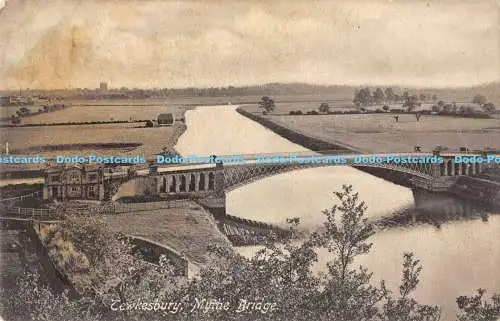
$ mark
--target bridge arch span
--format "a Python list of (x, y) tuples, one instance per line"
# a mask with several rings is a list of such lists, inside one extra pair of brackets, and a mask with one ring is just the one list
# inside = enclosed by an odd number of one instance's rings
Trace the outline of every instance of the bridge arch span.
[[(417, 177), (424, 180), (433, 180), (432, 171), (432, 164), (424, 164), (424, 166), (404, 166), (385, 164), (342, 165), (338, 164), (327, 163), (325, 164), (273, 164), (234, 166), (224, 167), (224, 190), (227, 192), (262, 179), (292, 171), (310, 168), (337, 166), (351, 166), (357, 169), (374, 174), (369, 169), (379, 169), (382, 175), (375, 175), (381, 178), (388, 180), (399, 185), (408, 186), (410, 182), (409, 179), (413, 177)], [(396, 179), (392, 179), (394, 175), (389, 175), (396, 172), (400, 177)]]

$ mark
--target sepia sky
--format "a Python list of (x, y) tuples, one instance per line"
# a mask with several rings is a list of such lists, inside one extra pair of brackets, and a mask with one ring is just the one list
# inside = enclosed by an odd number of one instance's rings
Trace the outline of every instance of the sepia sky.
[(0, 0), (0, 57), (0, 88), (37, 88), (98, 87), (99, 81), (107, 81), (110, 87), (167, 87), (247, 85), (274, 82), (304, 82), (320, 84), (434, 86), (467, 86), (500, 80), (499, 4), (496, 0), (392, 1), (373, 0), (307, 1), (281, 0), (265, 1), (190, 1), (22, 0)]

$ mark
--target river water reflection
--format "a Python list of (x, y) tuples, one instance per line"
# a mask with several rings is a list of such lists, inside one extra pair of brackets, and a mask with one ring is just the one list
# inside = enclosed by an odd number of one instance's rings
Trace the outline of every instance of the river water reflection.
[[(455, 298), (461, 295), (470, 295), (479, 287), (488, 289), (489, 293), (500, 292), (500, 278), (498, 274), (500, 263), (500, 252), (497, 245), (500, 233), (500, 215), (489, 215), (487, 219), (478, 217), (470, 219), (448, 221), (438, 227), (427, 224), (402, 226), (379, 231), (371, 240), (374, 244), (370, 254), (360, 258), (358, 262), (373, 272), (373, 281), (384, 279), (391, 290), (397, 291), (401, 277), (402, 254), (406, 251), (413, 251), (424, 266), (416, 296), (423, 303), (440, 305), (443, 310), (443, 320), (454, 320), (456, 311)], [(300, 217), (303, 227), (311, 229), (321, 226), (324, 220), (322, 210), (331, 207), (335, 200), (333, 192), (340, 190), (343, 184), (351, 184), (367, 204), (369, 218), (375, 220), (383, 216), (389, 216), (400, 209), (413, 207), (412, 190), (390, 183), (348, 166), (304, 169), (267, 178), (239, 188), (227, 194), (227, 212), (236, 216), (273, 223), (282, 224), (286, 218)], [(299, 152), (307, 149), (288, 141), (237, 113), (234, 106), (198, 107), (186, 113), (187, 131), (181, 137), (175, 148), (183, 155), (231, 155), (243, 153)], [(327, 251), (320, 251), (320, 261), (316, 267), (317, 271), (324, 269), (328, 256)], [(241, 254), (250, 255), (256, 251), (255, 247), (238, 248)]]

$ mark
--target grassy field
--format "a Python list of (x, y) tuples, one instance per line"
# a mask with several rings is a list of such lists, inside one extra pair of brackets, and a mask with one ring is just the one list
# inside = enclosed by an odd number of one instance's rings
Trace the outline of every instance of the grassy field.
[(227, 239), (219, 232), (211, 215), (194, 202), (187, 202), (186, 206), (181, 208), (161, 209), (150, 211), (145, 211), (125, 213), (116, 215), (105, 216), (105, 220), (109, 225), (113, 231), (144, 238), (169, 246), (188, 258), (189, 261), (200, 264), (206, 262), (207, 258), (207, 245), (211, 243), (229, 247), (231, 245)]
[[(5, 142), (9, 142), (9, 148), (11, 153), (20, 154), (35, 154), (49, 156), (57, 154), (72, 155), (80, 155), (93, 153), (97, 155), (145, 155), (152, 155), (155, 153), (160, 152), (163, 147), (172, 148), (183, 129), (184, 123), (177, 123), (173, 126), (165, 127), (141, 128), (135, 128), (139, 124), (114, 124), (67, 126), (11, 128), (2, 131), (0, 138), (0, 144), (5, 145)], [(81, 149), (57, 151), (47, 151), (46, 145), (75, 144), (83, 144), (86, 143), (138, 143), (142, 145), (132, 150), (122, 149), (124, 150), (108, 150), (104, 149), (86, 150)]]
[[(0, 145), (4, 146), (8, 141), (10, 154), (38, 155), (52, 157), (59, 155), (71, 156), (88, 154), (99, 155), (135, 155), (151, 157), (165, 148), (171, 152), (178, 138), (186, 130), (183, 122), (176, 121), (173, 126), (163, 127), (144, 128), (144, 123), (103, 124), (45, 127), (22, 127), (6, 128), (0, 132)], [(162, 104), (158, 101), (131, 101), (114, 102), (110, 101), (86, 101), (96, 105), (92, 106), (75, 105), (65, 109), (24, 118), (22, 124), (41, 124), (67, 122), (82, 122), (118, 120), (156, 119), (159, 114), (167, 112), (172, 113), (177, 119), (181, 118), (186, 110), (193, 107), (185, 105), (170, 105)], [(135, 144), (136, 148), (109, 148), (97, 145), (111, 143)], [(92, 148), (81, 148), (81, 144), (94, 144)], [(9, 169), (15, 169), (16, 166), (9, 165)]]
[[(439, 145), (457, 149), (462, 146), (480, 149), (487, 147), (500, 148), (500, 119), (479, 119), (424, 115), (418, 123), (414, 115), (400, 115), (398, 123), (391, 114), (361, 114), (357, 115), (320, 115), (296, 116), (270, 115), (266, 117), (272, 121), (298, 132), (334, 143), (339, 142), (347, 143), (367, 152), (411, 152), (417, 145), (422, 146), (422, 150), (429, 151)], [(254, 107), (244, 106), (244, 110), (255, 111)]]
[(24, 117), (21, 124), (42, 124), (68, 122), (82, 122), (120, 120), (126, 121), (131, 120), (135, 120), (156, 119), (160, 113), (172, 113), (178, 120), (189, 107), (181, 106), (165, 106), (159, 105), (137, 106), (106, 105), (98, 106), (87, 106), (73, 105), (73, 106), (60, 110), (48, 113), (44, 113), (29, 117)]

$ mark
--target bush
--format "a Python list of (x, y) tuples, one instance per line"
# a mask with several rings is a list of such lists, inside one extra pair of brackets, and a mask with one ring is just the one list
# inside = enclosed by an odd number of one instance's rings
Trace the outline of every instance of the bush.
[(154, 125), (154, 124), (151, 120), (147, 120), (145, 124), (145, 127), (153, 127)]

